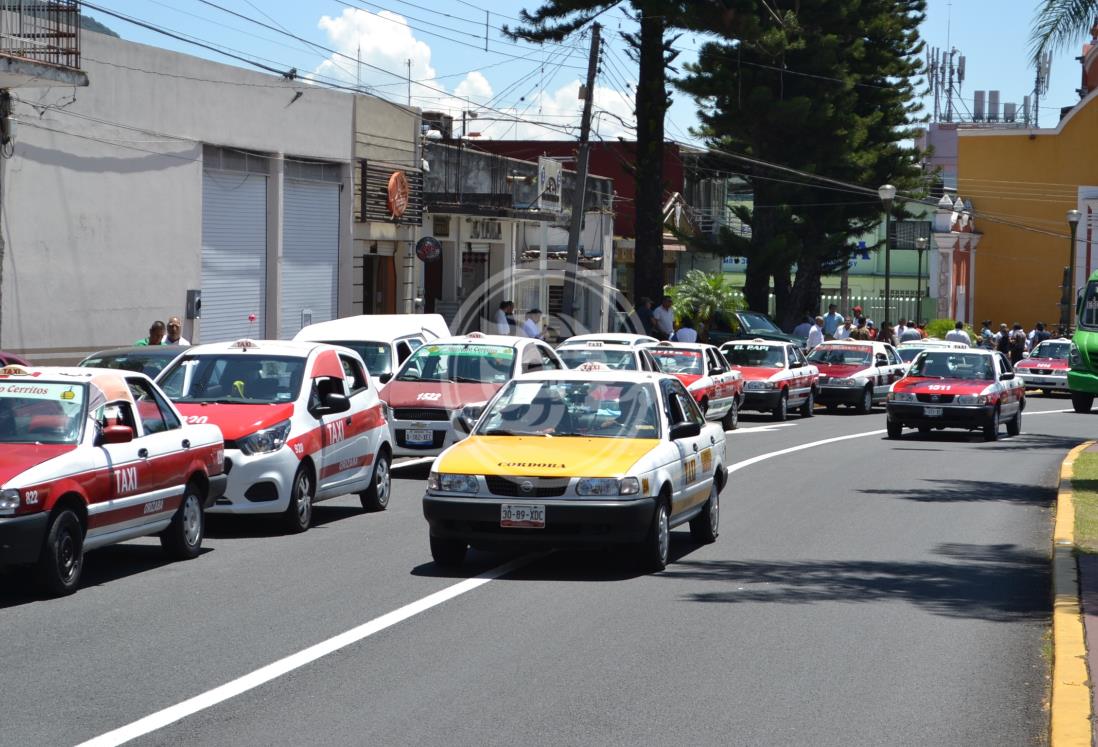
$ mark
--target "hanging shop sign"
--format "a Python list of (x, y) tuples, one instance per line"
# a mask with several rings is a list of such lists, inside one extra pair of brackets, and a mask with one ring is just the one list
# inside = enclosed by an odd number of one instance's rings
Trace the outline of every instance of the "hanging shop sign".
[(562, 166), (560, 162), (546, 157), (539, 157), (538, 166), (538, 209), (546, 211), (560, 212), (562, 207), (561, 200), (561, 174)]
[(387, 203), (388, 209), (393, 218), (398, 219), (404, 214), (408, 206), (410, 189), (406, 174), (402, 171), (396, 171), (390, 175), (387, 187)]
[(442, 251), (442, 247), (439, 241), (433, 237), (429, 236), (424, 236), (416, 244), (415, 251), (417, 258), (426, 263), (432, 262), (437, 260), (441, 257)]

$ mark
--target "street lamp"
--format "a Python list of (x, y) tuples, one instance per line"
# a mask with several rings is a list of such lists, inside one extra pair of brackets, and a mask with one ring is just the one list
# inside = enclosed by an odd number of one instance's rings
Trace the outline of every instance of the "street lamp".
[(924, 297), (923, 293), (922, 280), (923, 254), (927, 247), (928, 239), (920, 236), (915, 239), (918, 259), (917, 284), (917, 291), (916, 295), (917, 307), (917, 314), (921, 320), (923, 314), (922, 303)]
[(878, 194), (884, 206), (886, 222), (885, 251), (885, 283), (884, 296), (885, 294), (883, 321), (891, 321), (890, 310), (890, 291), (891, 269), (890, 257), (891, 247), (891, 214), (896, 188), (889, 183), (878, 187)]
[(1067, 210), (1066, 219), (1069, 225), (1071, 237), (1069, 257), (1068, 273), (1065, 284), (1065, 301), (1061, 313), (1061, 325), (1065, 331), (1069, 329), (1071, 318), (1071, 311), (1074, 307), (1075, 300), (1074, 287), (1075, 261), (1075, 247), (1077, 227), (1081, 216), (1080, 212), (1075, 209)]

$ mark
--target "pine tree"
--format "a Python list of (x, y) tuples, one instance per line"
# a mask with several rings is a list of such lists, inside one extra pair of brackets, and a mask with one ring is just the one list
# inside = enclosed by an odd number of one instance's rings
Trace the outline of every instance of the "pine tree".
[[(740, 35), (706, 44), (678, 86), (699, 102), (700, 134), (712, 148), (866, 187), (864, 192), (847, 190), (762, 166), (737, 163), (755, 192), (753, 208), (738, 212), (753, 231), (750, 240), (725, 234), (723, 253), (746, 255), (748, 262), (744, 295), (749, 308), (766, 312), (771, 281), (776, 294), (778, 321), (787, 327), (807, 311), (819, 309), (821, 276), (842, 266), (850, 257), (852, 240), (880, 223), (882, 207), (874, 192), (878, 185), (890, 182), (906, 193), (921, 188), (917, 151), (902, 144), (914, 136), (911, 125), (918, 109), (912, 83), (921, 70), (918, 30), (926, 0), (799, 0), (794, 10), (782, 10), (777, 3), (760, 0), (751, 19), (740, 17)], [(789, 279), (794, 264), (797, 277)]]

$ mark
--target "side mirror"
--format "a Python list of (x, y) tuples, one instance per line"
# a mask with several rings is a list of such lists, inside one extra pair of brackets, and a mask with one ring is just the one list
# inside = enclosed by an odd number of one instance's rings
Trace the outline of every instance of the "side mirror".
[(1005, 372), (1000, 375), (1000, 380), (1005, 381), (1012, 380), (1016, 377), (1014, 372)]
[(485, 408), (485, 404), (471, 404), (463, 407), (454, 418), (453, 423), (455, 429), (467, 435), (470, 434), (479, 419), (483, 413)]
[(345, 395), (333, 392), (325, 395), (320, 405), (313, 410), (313, 414), (317, 416), (347, 412), (350, 408), (350, 401)]
[(672, 426), (670, 430), (670, 440), (675, 441), (686, 438), (695, 437), (701, 434), (701, 425), (695, 422), (682, 422)]
[(394, 374), (393, 372), (387, 372), (382, 374), (378, 377), (378, 381), (383, 385), (389, 382), (393, 378)]
[(105, 445), (108, 444), (120, 444), (132, 442), (135, 433), (131, 427), (124, 425), (115, 425), (104, 428), (100, 435), (100, 443)]

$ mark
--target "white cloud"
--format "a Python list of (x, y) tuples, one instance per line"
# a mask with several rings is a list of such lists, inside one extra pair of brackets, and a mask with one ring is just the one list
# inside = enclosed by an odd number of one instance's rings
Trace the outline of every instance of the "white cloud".
[[(350, 84), (356, 83), (356, 59), (361, 59), (357, 79), (377, 94), (396, 101), (404, 101), (408, 60), (412, 61), (412, 103), (421, 108), (448, 113), (460, 120), (462, 110), (476, 110), (491, 100), (494, 88), (480, 71), (469, 72), (452, 90), (436, 78), (438, 74), (432, 63), (432, 47), (417, 38), (402, 16), (387, 10), (376, 14), (347, 7), (338, 17), (322, 16), (317, 26), (327, 34), (331, 46), (344, 56), (332, 55), (315, 69), (314, 76)], [(504, 139), (562, 139), (577, 135), (583, 103), (577, 96), (581, 81), (576, 79), (551, 90), (542, 90), (513, 107), (494, 106), (493, 110), (481, 109), (476, 128), (484, 137)], [(632, 94), (596, 84), (594, 108), (615, 115), (632, 127), (635, 123), (632, 111)], [(636, 134), (613, 116), (597, 112), (593, 132), (606, 139), (633, 138)], [(528, 121), (492, 121), (513, 119), (545, 121), (559, 127), (547, 128)]]

